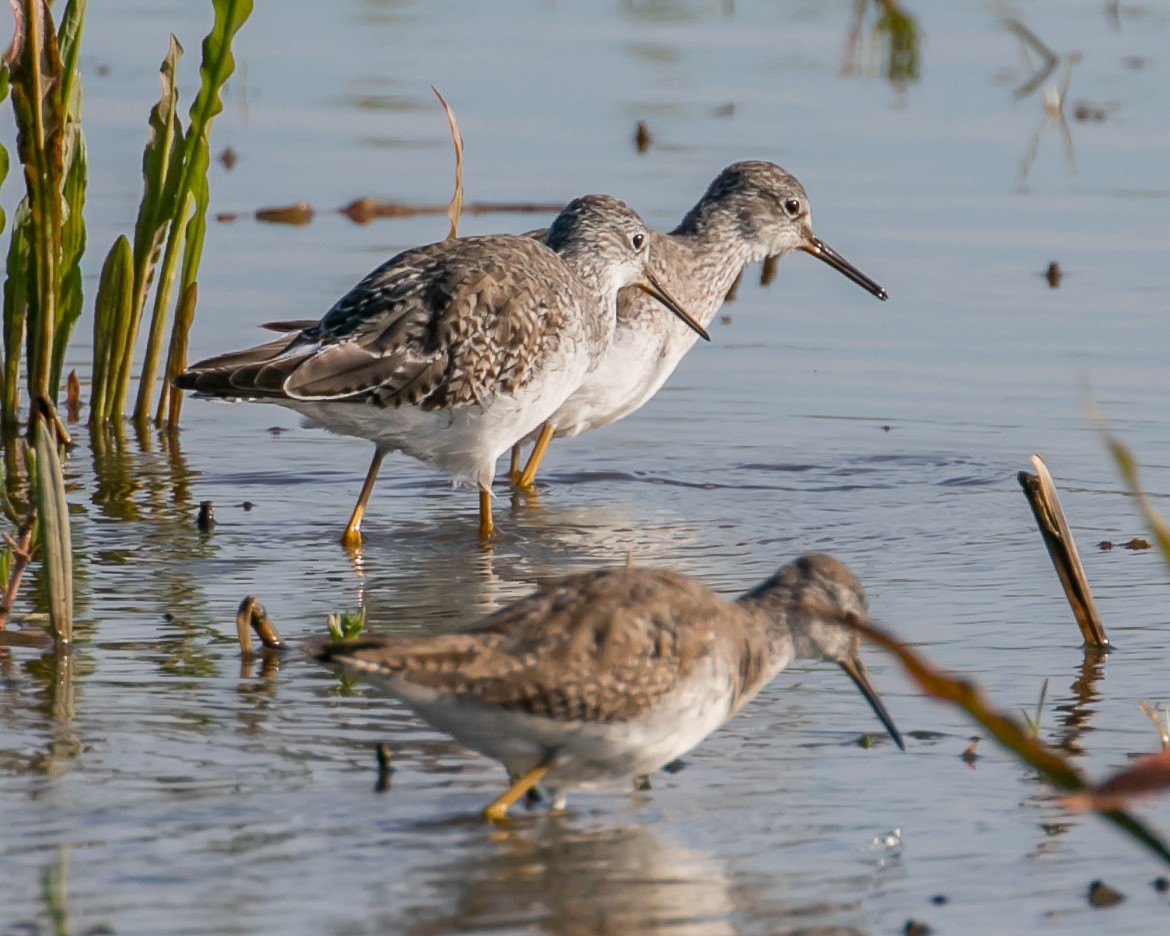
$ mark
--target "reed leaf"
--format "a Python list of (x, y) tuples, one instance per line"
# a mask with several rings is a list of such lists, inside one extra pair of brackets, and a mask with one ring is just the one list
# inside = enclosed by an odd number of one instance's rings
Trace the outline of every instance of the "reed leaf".
[[(49, 382), (57, 312), (57, 298), (62, 238), (63, 134), (65, 121), (65, 105), (62, 99), (62, 64), (48, 6), (41, 0), (14, 0), (13, 9), (18, 25), (8, 61), (13, 105), (17, 123), (17, 152), (24, 169), (29, 210), (29, 257), (25, 279), (28, 386), (30, 399), (50, 399), (56, 395)], [(39, 408), (30, 411), (29, 431), (38, 423)]]
[(58, 650), (66, 650), (72, 643), (73, 592), (72, 585), (72, 551), (68, 507), (65, 495), (62, 467), (57, 453), (57, 445), (52, 427), (43, 419), (36, 422), (34, 447), (35, 455), (35, 491), (38, 519), (40, 551), (49, 601), (49, 615)]
[(133, 251), (133, 277), (131, 289), (131, 315), (126, 336), (111, 334), (109, 340), (117, 342), (117, 351), (95, 348), (95, 380), (98, 360), (105, 359), (111, 369), (109, 400), (103, 419), (118, 416), (123, 412), (133, 366), (133, 352), (149, 290), (168, 225), (175, 214), (175, 199), (181, 173), (183, 131), (177, 111), (178, 93), (176, 75), (183, 48), (173, 34), (169, 38), (168, 50), (160, 66), (161, 97), (152, 109), (148, 119), (148, 135), (142, 162), (143, 190), (135, 227)]
[[(7, 64), (0, 64), (0, 104), (7, 99), (9, 88), (9, 76)], [(6, 148), (0, 143), (0, 187), (7, 177), (9, 166), (9, 156)], [(6, 215), (2, 204), (0, 204), (0, 233), (4, 230), (6, 223)]]
[(63, 208), (64, 222), (61, 235), (61, 252), (57, 305), (57, 321), (55, 325), (49, 380), (52, 396), (55, 401), (61, 382), (61, 377), (68, 341), (83, 311), (83, 295), (81, 262), (86, 246), (87, 237), (84, 219), (84, 208), (87, 184), (87, 159), (86, 146), (80, 123), (71, 121), (66, 128), (66, 169), (63, 191)]
[(253, 0), (213, 0), (215, 17), (212, 29), (202, 44), (201, 86), (189, 113), (188, 127), (183, 139), (181, 168), (175, 195), (175, 211), (172, 217), (159, 280), (134, 414), (135, 421), (146, 421), (161, 354), (164, 327), (180, 243), (185, 241), (182, 290), (193, 282), (202, 249), (204, 227), (201, 220), (194, 225), (184, 223), (190, 210), (202, 215), (206, 208), (206, 176), (209, 163), (209, 136), (214, 117), (222, 111), (221, 90), (236, 66), (231, 47), (233, 39), (252, 11)]
[(178, 425), (183, 396), (181, 392), (172, 385), (172, 381), (185, 367), (187, 348), (187, 339), (194, 316), (198, 291), (196, 283), (191, 283), (184, 290), (176, 309), (174, 326), (172, 330), (171, 341), (165, 373), (164, 387), (159, 402), (159, 411), (155, 418), (157, 422), (174, 426)]
[(1135, 498), (1154, 536), (1164, 560), (1170, 566), (1170, 527), (1154, 508), (1141, 483), (1138, 465), (1131, 451), (1120, 439), (1109, 432), (1105, 432), (1105, 441), (1112, 457), (1130, 492)]
[[(976, 683), (944, 674), (916, 652), (882, 630), (853, 618), (848, 624), (863, 636), (896, 656), (911, 679), (932, 698), (954, 705), (983, 727), (1000, 745), (1036, 771), (1048, 783), (1061, 791), (1079, 793), (1091, 789), (1089, 782), (1067, 756), (1043, 743), (1015, 720), (995, 707)], [(1165, 863), (1170, 864), (1170, 850), (1162, 838), (1124, 810), (1110, 806), (1095, 808), (1099, 816), (1145, 847)]]
[(6, 264), (6, 274), (3, 293), (4, 312), (3, 317), (4, 348), (2, 417), (0, 421), (6, 428), (19, 423), (20, 397), (20, 372), (28, 304), (28, 278), (29, 246), (31, 221), (28, 197), (22, 199), (14, 213)]
[(128, 353), (133, 344), (131, 324), (133, 312), (133, 255), (128, 239), (123, 235), (118, 238), (106, 258), (101, 272), (95, 306), (93, 349), (94, 355), (91, 391), (90, 424), (103, 422), (120, 412), (117, 380), (118, 364)]
[(62, 149), (64, 176), (62, 192), (63, 206), (63, 221), (57, 315), (55, 326), (49, 380), (55, 400), (60, 385), (62, 368), (69, 337), (82, 312), (83, 303), (81, 261), (86, 245), (84, 210), (87, 181), (87, 151), (81, 122), (82, 112), (82, 91), (77, 64), (87, 3), (83, 0), (68, 0), (57, 35), (62, 71), (61, 101), (65, 110)]

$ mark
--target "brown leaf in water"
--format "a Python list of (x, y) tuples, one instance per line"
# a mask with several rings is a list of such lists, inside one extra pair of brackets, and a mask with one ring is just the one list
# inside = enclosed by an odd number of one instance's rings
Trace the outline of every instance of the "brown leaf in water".
[(1170, 787), (1170, 752), (1164, 751), (1140, 758), (1128, 767), (1099, 784), (1062, 798), (1062, 803), (1066, 808), (1077, 811), (1095, 810), (1099, 811), (1124, 809), (1131, 805), (1133, 799), (1157, 794)]
[(255, 216), (257, 221), (268, 223), (295, 225), (305, 225), (311, 222), (315, 212), (307, 202), (298, 202), (289, 205), (270, 208), (263, 208), (256, 211)]
[(1090, 883), (1087, 896), (1091, 906), (1098, 909), (1113, 907), (1125, 900), (1125, 895), (1100, 880), (1096, 880)]
[[(975, 683), (943, 674), (922, 657), (885, 632), (850, 615), (843, 622), (869, 640), (895, 655), (912, 680), (930, 696), (961, 708), (990, 734), (994, 740), (1039, 772), (1042, 778), (1060, 790), (1078, 794), (1090, 788), (1089, 783), (1068, 758), (1045, 745), (1018, 723), (995, 708)], [(1092, 801), (1090, 807), (1107, 820), (1170, 865), (1170, 851), (1161, 838), (1128, 813), (1104, 799)]]

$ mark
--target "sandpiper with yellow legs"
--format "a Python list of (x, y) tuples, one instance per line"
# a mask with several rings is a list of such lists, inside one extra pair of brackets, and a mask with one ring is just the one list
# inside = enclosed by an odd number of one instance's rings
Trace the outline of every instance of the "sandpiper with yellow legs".
[(692, 749), (746, 705), (780, 671), (796, 659), (828, 659), (837, 662), (858, 687), (896, 744), (904, 748), (903, 739), (872, 685), (860, 657), (859, 636), (848, 624), (867, 619), (867, 603), (860, 584), (844, 564), (828, 555), (812, 554), (795, 560), (732, 602), (696, 580), (670, 571), (626, 566), (570, 576), (541, 586), (534, 593), (464, 630), (434, 635), (379, 635), (343, 642), (311, 640), (307, 648), (312, 657), (371, 680), (411, 707), (419, 716), (464, 745), (502, 763), (511, 781), (507, 790), (484, 809), (487, 819), (502, 820), (513, 804), (539, 784), (552, 794), (553, 809), (563, 809), (565, 790), (581, 784), (647, 775)]
[(555, 219), (543, 241), (514, 234), (461, 238), (404, 251), (369, 274), (316, 323), (256, 347), (201, 361), (177, 377), (174, 385), (208, 396), (274, 402), (298, 411), (313, 425), (374, 442), (375, 452), (342, 541), (349, 548), (361, 544), (360, 525), (383, 458), (399, 450), (447, 473), (455, 483), (479, 489), (479, 536), (493, 535), (490, 489), (498, 457), (548, 418), (603, 358), (614, 330), (616, 294), (624, 286), (640, 286), (705, 337), (705, 332), (658, 283), (648, 264), (649, 234), (636, 213), (611, 196), (591, 195), (575, 199)]
[[(651, 267), (658, 279), (703, 327), (709, 325), (746, 264), (798, 250), (812, 254), (881, 300), (887, 299), (886, 291), (813, 234), (808, 196), (797, 179), (777, 165), (764, 161), (742, 161), (725, 168), (671, 234), (651, 233)], [(602, 361), (543, 426), (528, 435), (536, 444), (523, 471), (519, 471), (519, 449), (513, 449), (510, 476), (516, 486), (530, 490), (544, 452), (552, 438), (569, 437), (610, 424), (641, 408), (660, 389), (695, 341), (695, 333), (649, 312), (644, 294), (628, 289), (619, 293), (616, 331)]]

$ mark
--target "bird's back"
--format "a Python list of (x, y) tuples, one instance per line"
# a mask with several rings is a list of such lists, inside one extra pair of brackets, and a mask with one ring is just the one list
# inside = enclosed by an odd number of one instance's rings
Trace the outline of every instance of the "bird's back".
[(513, 394), (530, 385), (547, 367), (555, 367), (569, 345), (584, 340), (586, 319), (595, 300), (555, 253), (535, 240), (508, 234), (440, 242), (402, 252), (365, 277), (314, 326), (256, 347), (199, 362), (175, 380), (177, 386), (217, 396), (272, 398), (306, 401), (367, 402), (386, 409), (412, 405), (426, 410), (489, 402), (497, 394)]
[(650, 711), (660, 699), (678, 689), (703, 666), (709, 665), (718, 641), (736, 641), (738, 609), (695, 580), (664, 570), (615, 568), (577, 575), (551, 583), (464, 631), (433, 636), (384, 635), (346, 643), (315, 642), (310, 651), (316, 658), (387, 677), (396, 677), (407, 697), (411, 688), (472, 697), (484, 704), (559, 720), (609, 723), (634, 719)]

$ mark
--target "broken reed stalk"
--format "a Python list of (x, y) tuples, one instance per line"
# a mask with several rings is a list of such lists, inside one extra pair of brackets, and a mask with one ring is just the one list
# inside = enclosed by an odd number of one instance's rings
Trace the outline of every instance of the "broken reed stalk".
[(453, 195), (447, 210), (447, 214), (451, 225), (448, 239), (453, 239), (457, 237), (459, 219), (461, 214), (463, 199), (463, 142), (454, 113), (443, 96), (433, 84), (430, 88), (441, 104), (446, 117), (454, 149), (455, 163), (455, 182)]
[(1037, 474), (1020, 471), (1017, 477), (1032, 510), (1046, 547), (1082, 634), (1086, 647), (1108, 651), (1111, 647), (1095, 605), (1085, 572), (1059, 501), (1055, 485), (1042, 457), (1037, 453), (1030, 458)]
[(247, 596), (240, 603), (236, 617), (237, 633), (241, 648), (242, 655), (247, 656), (253, 654), (251, 634), (253, 630), (261, 641), (265, 649), (285, 650), (286, 645), (269, 618), (265, 609), (254, 596)]

